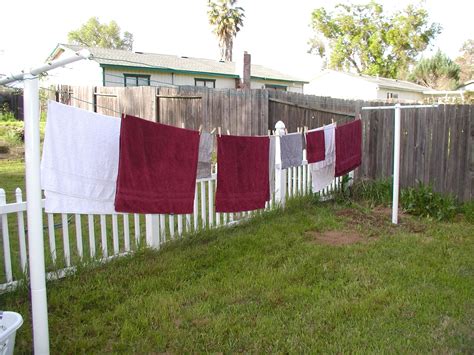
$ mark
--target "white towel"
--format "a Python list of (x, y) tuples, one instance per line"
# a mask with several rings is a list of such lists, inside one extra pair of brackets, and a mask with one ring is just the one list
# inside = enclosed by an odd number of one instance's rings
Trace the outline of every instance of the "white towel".
[(311, 164), (309, 164), (310, 169), (312, 178), (312, 191), (317, 192), (325, 188), (334, 180), (335, 170), (335, 124), (331, 124), (311, 131), (324, 130), (325, 144), (325, 160)]
[[(115, 192), (118, 168), (120, 125), (120, 120), (116, 118), (49, 101), (48, 106), (48, 113), (41, 166), (41, 175), (42, 187), (46, 192), (46, 212), (53, 213), (114, 213), (113, 203), (115, 198)], [(78, 199), (83, 202), (77, 204)]]

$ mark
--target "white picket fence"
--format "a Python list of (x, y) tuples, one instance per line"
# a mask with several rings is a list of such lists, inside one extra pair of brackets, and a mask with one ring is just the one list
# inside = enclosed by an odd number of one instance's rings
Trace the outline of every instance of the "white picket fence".
[[(217, 228), (237, 223), (261, 211), (254, 211), (235, 213), (216, 213), (214, 203), (216, 184), (216, 173), (211, 178), (197, 180), (193, 214), (183, 215), (148, 215), (116, 213), (111, 215), (49, 214), (45, 213), (43, 219), (45, 242), (45, 258), (48, 275), (50, 279), (64, 276), (77, 265), (90, 261), (104, 262), (118, 256), (125, 255), (145, 246), (157, 249), (166, 242), (179, 238), (186, 234), (209, 228)], [(28, 234), (25, 219), (26, 206), (21, 189), (16, 188), (16, 202), (6, 203), (5, 191), (0, 188), (0, 217), (3, 245), (3, 273), (0, 269), (0, 291), (16, 286), (17, 280), (22, 279), (28, 270), (28, 257), (27, 252)], [(266, 211), (278, 205), (284, 205), (287, 198), (305, 195), (311, 193), (311, 182), (310, 169), (305, 161), (303, 166), (280, 170), (278, 163), (275, 168), (277, 184), (271, 200), (267, 203)], [(339, 187), (341, 177), (336, 179), (321, 195), (328, 196)]]

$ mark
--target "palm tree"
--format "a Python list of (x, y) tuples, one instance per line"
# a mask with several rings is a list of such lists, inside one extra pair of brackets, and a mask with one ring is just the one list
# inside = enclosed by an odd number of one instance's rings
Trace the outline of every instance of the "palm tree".
[(243, 7), (236, 7), (235, 4), (238, 0), (218, 0), (214, 1), (208, 0), (208, 11), (209, 23), (215, 27), (213, 32), (215, 33), (218, 38), (221, 55), (221, 60), (232, 61), (232, 56), (233, 40), (237, 33), (243, 25), (244, 11)]

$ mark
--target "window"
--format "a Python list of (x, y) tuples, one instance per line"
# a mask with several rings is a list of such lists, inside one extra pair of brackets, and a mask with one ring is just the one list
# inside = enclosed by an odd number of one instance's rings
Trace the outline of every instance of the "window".
[(146, 86), (150, 86), (150, 75), (132, 74), (124, 74), (124, 86), (127, 87)]
[(389, 99), (398, 99), (398, 94), (396, 93), (387, 92), (386, 96), (388, 100)]
[(195, 78), (195, 86), (205, 87), (210, 88), (215, 88), (215, 80), (213, 79), (203, 79)]
[(269, 84), (265, 84), (265, 89), (273, 89), (283, 91), (287, 91), (287, 86), (281, 85)]

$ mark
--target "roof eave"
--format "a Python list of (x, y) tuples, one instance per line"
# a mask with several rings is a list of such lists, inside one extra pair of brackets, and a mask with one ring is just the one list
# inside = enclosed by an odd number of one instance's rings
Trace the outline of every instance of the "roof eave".
[(296, 80), (286, 79), (282, 79), (269, 77), (253, 76), (251, 74), (251, 79), (271, 80), (276, 81), (287, 82), (292, 83), (296, 83), (309, 84), (309, 82), (307, 81), (300, 80), (294, 79)]
[(239, 76), (234, 74), (217, 73), (213, 72), (193, 71), (178, 69), (162, 67), (132, 66), (128, 66), (112, 64), (101, 63), (99, 62), (100, 67), (105, 68), (125, 69), (130, 70), (144, 70), (160, 72), (173, 73), (178, 73), (192, 75), (203, 75), (221, 77), (234, 78), (239, 78)]

